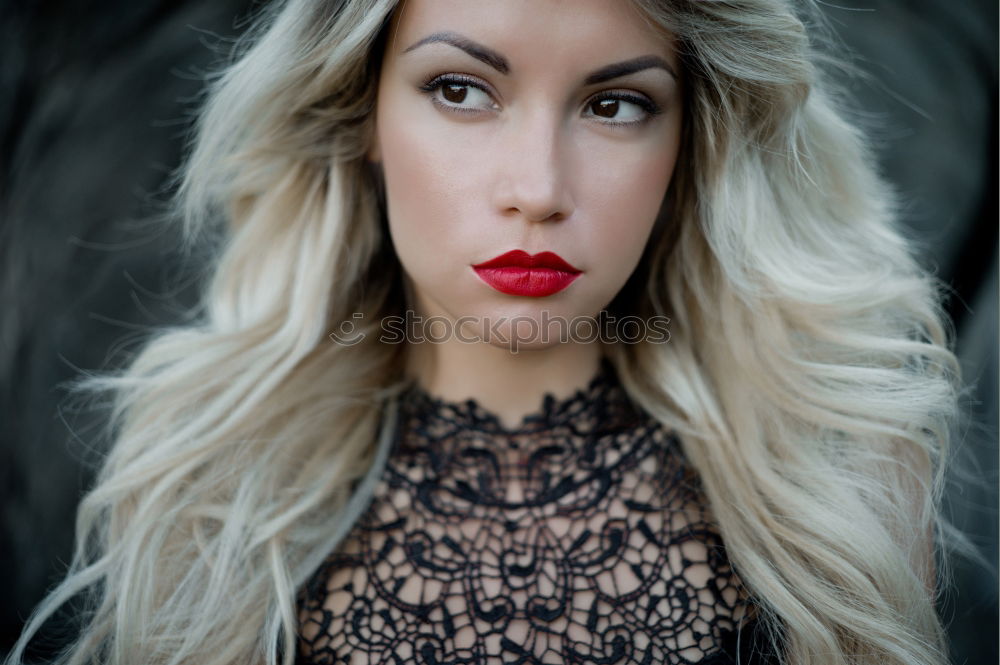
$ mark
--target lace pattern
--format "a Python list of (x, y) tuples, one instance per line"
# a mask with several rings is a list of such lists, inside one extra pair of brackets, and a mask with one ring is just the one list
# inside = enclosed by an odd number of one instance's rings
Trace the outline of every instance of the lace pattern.
[(704, 505), (697, 479), (686, 465), (676, 436), (631, 403), (606, 359), (589, 386), (562, 400), (546, 394), (540, 411), (526, 417), (518, 428), (509, 429), (474, 400), (450, 402), (433, 397), (415, 385), (403, 395), (393, 448), (370, 505), (343, 542), (314, 575), (300, 595), (298, 663), (500, 664), (505, 663), (715, 663), (723, 644), (749, 615), (747, 602)]

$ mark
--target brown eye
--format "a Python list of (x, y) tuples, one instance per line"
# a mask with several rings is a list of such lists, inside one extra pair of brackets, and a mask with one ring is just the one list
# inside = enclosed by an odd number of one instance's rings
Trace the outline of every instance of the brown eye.
[(617, 115), (619, 108), (619, 100), (615, 99), (604, 99), (592, 102), (591, 107), (595, 114), (600, 117), (613, 118)]
[(443, 109), (450, 112), (477, 113), (500, 110), (485, 86), (477, 81), (464, 76), (454, 75), (436, 77), (419, 87), (421, 91), (429, 95), (434, 104)]
[(452, 103), (460, 103), (464, 101), (467, 95), (468, 87), (464, 85), (456, 84), (444, 84), (442, 87), (442, 92), (445, 99)]
[(647, 98), (632, 94), (621, 92), (617, 92), (610, 96), (605, 96), (590, 100), (586, 106), (588, 116), (599, 118), (605, 124), (616, 126), (637, 126), (647, 121), (653, 116), (660, 113), (659, 108)]

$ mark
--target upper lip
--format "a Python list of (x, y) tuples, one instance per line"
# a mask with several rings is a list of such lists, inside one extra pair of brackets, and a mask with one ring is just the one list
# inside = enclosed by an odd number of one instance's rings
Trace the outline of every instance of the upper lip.
[(512, 267), (535, 268), (548, 268), (573, 273), (582, 272), (553, 252), (545, 251), (532, 255), (522, 250), (512, 250), (487, 261), (473, 266), (473, 268), (489, 268)]

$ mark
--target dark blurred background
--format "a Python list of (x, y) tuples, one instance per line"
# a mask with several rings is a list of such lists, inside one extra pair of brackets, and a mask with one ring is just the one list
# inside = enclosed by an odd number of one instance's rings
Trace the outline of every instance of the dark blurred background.
[[(186, 273), (173, 249), (174, 233), (144, 222), (160, 212), (167, 175), (179, 163), (190, 118), (205, 75), (244, 27), (247, 14), (261, 7), (246, 0), (76, 0), (0, 0), (0, 449), (0, 582), (5, 600), (0, 606), (0, 656), (10, 648), (29, 612), (65, 568), (71, 554), (75, 505), (94, 475), (97, 418), (68, 408), (64, 383), (82, 371), (120, 365), (146, 332), (179, 319), (180, 307), (192, 301), (193, 287), (164, 289)], [(841, 0), (822, 9), (857, 66), (869, 75), (848, 81), (862, 120), (877, 144), (885, 174), (906, 196), (905, 220), (928, 265), (953, 289), (947, 306), (957, 328), (957, 347), (971, 389), (964, 400), (970, 416), (956, 440), (958, 460), (947, 495), (947, 512), (994, 567), (997, 560), (997, 227), (997, 3), (993, 0)], [(997, 580), (993, 573), (965, 559), (954, 560), (955, 585), (942, 604), (956, 665), (997, 663)]]

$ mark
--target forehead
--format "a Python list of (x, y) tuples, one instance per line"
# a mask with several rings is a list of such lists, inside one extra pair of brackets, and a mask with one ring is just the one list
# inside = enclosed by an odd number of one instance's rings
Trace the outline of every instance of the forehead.
[(416, 42), (435, 32), (452, 31), (501, 52), (510, 62), (512, 73), (539, 63), (581, 66), (649, 54), (662, 56), (672, 63), (676, 62), (672, 41), (668, 35), (648, 22), (630, 0), (402, 0), (394, 15), (390, 29), (390, 55), (398, 55)]

